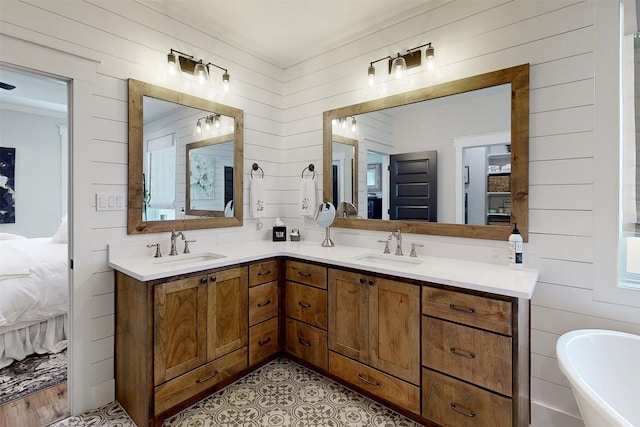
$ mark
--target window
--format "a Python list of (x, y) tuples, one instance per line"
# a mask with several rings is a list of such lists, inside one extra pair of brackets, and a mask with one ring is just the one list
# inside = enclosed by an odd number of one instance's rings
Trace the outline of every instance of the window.
[(620, 162), (620, 211), (618, 260), (619, 287), (640, 289), (640, 196), (640, 169), (638, 160), (640, 159), (640, 118), (636, 112), (640, 112), (640, 34), (638, 30), (638, 21), (635, 1), (625, 1), (622, 13), (624, 31), (622, 35), (621, 46), (621, 58), (622, 80), (621, 90), (622, 108), (622, 120)]

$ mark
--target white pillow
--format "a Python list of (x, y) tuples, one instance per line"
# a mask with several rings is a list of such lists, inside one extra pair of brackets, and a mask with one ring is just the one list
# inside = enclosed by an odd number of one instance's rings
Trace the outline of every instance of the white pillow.
[(67, 217), (65, 214), (65, 217), (63, 217), (62, 221), (52, 239), (53, 244), (54, 243), (68, 243), (68, 226)]
[(26, 239), (26, 237), (21, 235), (14, 234), (8, 233), (0, 233), (0, 240), (7, 240), (22, 239)]

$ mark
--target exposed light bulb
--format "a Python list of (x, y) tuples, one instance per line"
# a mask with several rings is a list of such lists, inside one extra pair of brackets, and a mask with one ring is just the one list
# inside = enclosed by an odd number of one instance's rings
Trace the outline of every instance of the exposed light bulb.
[(167, 55), (168, 71), (169, 76), (174, 77), (177, 75), (179, 67), (179, 59), (176, 53), (170, 53)]
[(199, 84), (202, 86), (207, 82), (208, 73), (206, 67), (203, 63), (199, 63), (195, 65), (194, 72)]
[(215, 115), (214, 118), (214, 127), (216, 128), (220, 128), (221, 124), (220, 117), (219, 115)]
[(340, 121), (341, 128), (346, 129), (347, 125), (347, 123), (346, 118), (341, 118)]
[(404, 58), (399, 54), (398, 55), (393, 61), (392, 64), (392, 70), (395, 78), (397, 79), (401, 79), (404, 75), (404, 73), (406, 69), (406, 62)]
[(351, 125), (351, 131), (352, 133), (356, 133), (357, 129), (357, 125), (355, 117), (353, 117)]
[(427, 69), (431, 71), (433, 71), (434, 70), (436, 66), (435, 61), (435, 50), (433, 47), (429, 46), (425, 51), (425, 55), (427, 63)]
[(371, 64), (368, 68), (368, 85), (371, 87), (375, 85), (375, 67)]
[(198, 120), (197, 123), (196, 128), (196, 132), (197, 134), (201, 134), (202, 132), (202, 127), (201, 120)]
[(229, 73), (225, 71), (222, 78), (223, 80), (223, 88), (224, 92), (229, 92), (230, 88), (230, 77)]
[(205, 120), (205, 131), (208, 132), (210, 131), (211, 127), (211, 116), (208, 116)]

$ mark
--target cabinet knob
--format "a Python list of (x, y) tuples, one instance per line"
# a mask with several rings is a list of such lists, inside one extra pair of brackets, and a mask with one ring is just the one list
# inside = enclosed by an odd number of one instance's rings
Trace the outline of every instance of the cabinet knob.
[(212, 282), (216, 282), (217, 281), (217, 277), (214, 275), (210, 277), (210, 281)]
[(360, 278), (359, 280), (361, 284), (364, 284), (366, 282), (365, 278)]
[(375, 284), (375, 281), (372, 279), (369, 279), (368, 283), (371, 287), (372, 286)]
[(202, 284), (206, 284), (208, 280), (207, 277), (204, 277), (200, 279), (200, 283)]

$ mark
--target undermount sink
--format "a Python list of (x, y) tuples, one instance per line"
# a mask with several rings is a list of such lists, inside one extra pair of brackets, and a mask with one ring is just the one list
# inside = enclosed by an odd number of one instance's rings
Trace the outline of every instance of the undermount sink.
[(173, 266), (182, 265), (193, 264), (201, 262), (212, 261), (218, 259), (224, 258), (226, 256), (224, 255), (208, 252), (204, 253), (192, 254), (185, 255), (181, 254), (174, 256), (164, 257), (156, 260), (153, 264), (170, 265), (175, 265)]
[(422, 264), (422, 260), (415, 258), (411, 258), (404, 256), (398, 256), (390, 254), (366, 254), (360, 255), (353, 258), (352, 259), (359, 261), (380, 264), (391, 266), (402, 267), (410, 267)]

